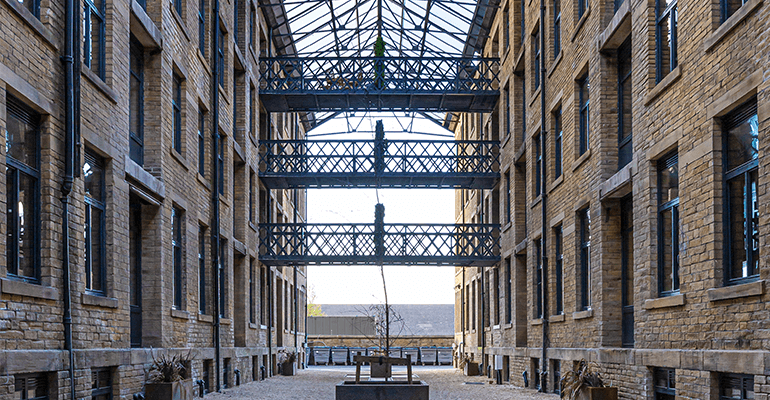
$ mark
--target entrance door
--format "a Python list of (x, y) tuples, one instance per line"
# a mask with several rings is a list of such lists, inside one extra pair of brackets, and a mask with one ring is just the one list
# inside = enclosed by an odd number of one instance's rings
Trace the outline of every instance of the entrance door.
[(633, 246), (633, 210), (631, 196), (630, 195), (621, 199), (621, 248), (622, 312), (622, 347), (634, 347), (634, 269)]
[(130, 253), (129, 257), (130, 267), (130, 333), (131, 347), (141, 347), (142, 343), (142, 287), (141, 283), (142, 249), (142, 224), (141, 201), (133, 197), (130, 198), (129, 211), (129, 231)]
[(278, 347), (283, 347), (283, 340), (284, 318), (283, 314), (284, 310), (284, 302), (283, 279), (276, 279), (276, 288), (275, 295), (277, 296), (276, 303), (277, 308), (275, 322), (276, 320), (276, 338)]

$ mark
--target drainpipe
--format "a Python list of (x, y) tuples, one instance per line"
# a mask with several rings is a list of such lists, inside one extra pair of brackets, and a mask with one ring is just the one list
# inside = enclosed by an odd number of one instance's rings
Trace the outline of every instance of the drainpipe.
[(221, 326), (220, 316), (223, 310), (220, 310), (220, 301), (222, 294), (220, 290), (220, 240), (219, 235), (220, 231), (219, 168), (218, 158), (220, 141), (219, 124), (219, 95), (218, 91), (219, 79), (219, 74), (225, 71), (219, 71), (218, 54), (218, 47), (220, 31), (219, 8), (219, 0), (215, 0), (213, 9), (212, 34), (212, 41), (211, 45), (213, 58), (212, 71), (212, 129), (213, 144), (212, 149), (213, 154), (212, 183), (212, 214), (211, 235), (212, 263), (214, 271), (214, 291), (215, 295), (214, 303), (215, 307), (214, 318), (215, 365), (216, 383), (216, 392), (221, 391)]
[(542, 320), (542, 354), (540, 388), (540, 392), (547, 392), (547, 384), (545, 381), (548, 366), (547, 359), (548, 335), (549, 322), (548, 321), (548, 279), (548, 252), (546, 243), (547, 237), (547, 203), (548, 191), (546, 186), (547, 182), (546, 176), (547, 169), (546, 156), (548, 153), (546, 150), (546, 91), (545, 84), (546, 78), (545, 53), (545, 17), (546, 11), (545, 0), (540, 0), (540, 52), (541, 116), (541, 136), (540, 134), (542, 159), (541, 166), (541, 207), (542, 215), (541, 219), (542, 235), (541, 239), (542, 263), (541, 279), (542, 285), (542, 309), (543, 313)]
[(72, 330), (70, 252), (69, 227), (69, 197), (72, 191), (75, 177), (79, 171), (77, 165), (79, 138), (79, 70), (80, 66), (79, 47), (75, 44), (78, 37), (79, 24), (77, 20), (78, 14), (78, 2), (74, 0), (67, 0), (65, 6), (65, 54), (61, 59), (64, 65), (65, 79), (65, 172), (62, 190), (62, 224), (63, 242), (62, 246), (63, 256), (63, 313), (64, 343), (69, 359), (70, 394), (72, 399), (76, 399)]
[[(296, 264), (293, 269), (294, 294), (293, 298), (294, 314), (294, 344), (295, 352), (299, 355), (298, 347), (299, 317), (299, 305), (297, 296), (298, 294), (298, 285), (297, 268)], [(298, 190), (294, 188), (293, 193), (293, 211), (294, 223), (296, 227), (298, 220), (298, 213), (297, 209), (298, 205)], [(298, 357), (295, 362), (299, 363)], [(295, 124), (295, 130), (296, 128), (296, 122)]]

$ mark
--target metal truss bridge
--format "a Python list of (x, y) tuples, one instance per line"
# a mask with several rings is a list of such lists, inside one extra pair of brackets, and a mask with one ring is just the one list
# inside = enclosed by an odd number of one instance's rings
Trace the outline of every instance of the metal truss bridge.
[(499, 98), (499, 59), (485, 58), (429, 57), (276, 57), (272, 58), (260, 58), (260, 99), (267, 112), (366, 111), (450, 112), (492, 112)]
[(265, 186), (271, 189), (352, 187), (359, 188), (451, 188), (492, 189), (500, 178), (499, 141), (425, 141), (376, 139), (372, 140), (287, 140), (260, 141), (260, 177)]

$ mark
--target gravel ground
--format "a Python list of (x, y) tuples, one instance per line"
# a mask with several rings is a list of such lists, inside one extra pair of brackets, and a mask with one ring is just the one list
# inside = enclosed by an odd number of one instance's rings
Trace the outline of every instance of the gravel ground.
[[(274, 399), (331, 400), (335, 399), (335, 385), (344, 379), (345, 374), (355, 374), (355, 367), (327, 367), (319, 366), (304, 370), (299, 370), (295, 377), (276, 376), (261, 382), (254, 382), (206, 396), (209, 400), (251, 399), (270, 400)], [(530, 389), (524, 389), (509, 385), (494, 385), (486, 384), (489, 380), (482, 377), (468, 377), (463, 375), (461, 371), (448, 367), (414, 367), (413, 373), (430, 385), (430, 400), (470, 400), (487, 399), (491, 400), (514, 399), (542, 399), (559, 400), (556, 394), (540, 394)], [(464, 382), (480, 382), (485, 384), (478, 385), (474, 384), (468, 385)]]

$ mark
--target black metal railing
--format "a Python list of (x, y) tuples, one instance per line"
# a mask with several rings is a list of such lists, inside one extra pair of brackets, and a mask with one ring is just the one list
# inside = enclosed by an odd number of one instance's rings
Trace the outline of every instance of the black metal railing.
[(340, 264), (402, 265), (492, 265), (499, 261), (499, 225), (483, 224), (454, 225), (449, 224), (260, 224), (260, 261), (267, 265), (317, 265)]

